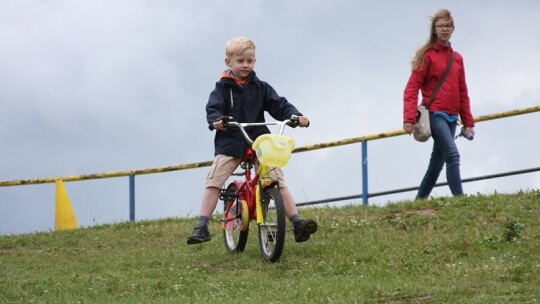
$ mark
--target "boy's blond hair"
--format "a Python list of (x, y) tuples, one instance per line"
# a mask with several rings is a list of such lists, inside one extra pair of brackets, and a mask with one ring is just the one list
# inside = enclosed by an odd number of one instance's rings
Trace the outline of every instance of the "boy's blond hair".
[(238, 55), (242, 54), (245, 50), (250, 49), (255, 49), (255, 46), (253, 42), (249, 39), (245, 37), (236, 37), (227, 41), (226, 46), (225, 52), (227, 58), (231, 58), (234, 55)]

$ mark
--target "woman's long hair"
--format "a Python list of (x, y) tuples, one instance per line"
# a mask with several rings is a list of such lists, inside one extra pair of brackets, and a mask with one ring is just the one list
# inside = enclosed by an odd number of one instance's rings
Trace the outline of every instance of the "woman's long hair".
[(446, 19), (453, 23), (453, 19), (449, 10), (445, 9), (441, 9), (434, 15), (430, 18), (431, 20), (430, 35), (427, 42), (421, 47), (417, 51), (411, 62), (412, 69), (413, 71), (418, 69), (422, 71), (425, 67), (425, 58), (424, 56), (427, 50), (431, 48), (435, 45), (437, 41), (436, 31), (435, 25), (438, 20), (442, 19)]

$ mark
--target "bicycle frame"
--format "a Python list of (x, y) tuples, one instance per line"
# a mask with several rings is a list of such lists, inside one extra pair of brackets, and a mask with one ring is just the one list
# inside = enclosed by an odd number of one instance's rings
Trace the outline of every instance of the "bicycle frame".
[[(267, 261), (274, 262), (278, 260), (282, 253), (285, 241), (286, 214), (283, 199), (280, 193), (277, 181), (273, 181), (268, 175), (273, 165), (280, 167), (285, 165), (290, 155), (285, 154), (286, 158), (280, 158), (283, 154), (272, 154), (273, 144), (286, 144), (283, 142), (273, 141), (277, 137), (262, 135), (254, 143), (243, 127), (269, 125), (280, 125), (279, 135), (283, 134), (285, 124), (295, 128), (298, 124), (298, 117), (293, 117), (289, 120), (281, 122), (249, 123), (238, 123), (230, 120), (233, 119), (225, 116), (222, 120), (226, 128), (231, 126), (239, 128), (248, 145), (239, 166), (244, 170), (240, 173), (232, 173), (236, 175), (243, 176), (242, 180), (235, 180), (222, 189), (220, 197), (224, 202), (223, 229), (224, 240), (226, 249), (231, 253), (243, 251), (246, 245), (249, 231), (250, 220), (257, 220), (258, 241), (262, 256)], [(290, 150), (294, 144), (287, 140)], [(287, 137), (280, 136), (279, 140)], [(252, 171), (255, 166), (255, 175)], [(287, 149), (285, 153), (291, 153)]]
[(257, 160), (255, 152), (252, 148), (253, 141), (246, 132), (244, 128), (252, 126), (258, 126), (279, 125), (279, 135), (282, 135), (284, 130), (285, 126), (295, 121), (296, 117), (291, 118), (293, 119), (280, 122), (246, 123), (240, 123), (228, 120), (227, 125), (237, 127), (241, 132), (249, 145), (245, 152), (245, 154), (241, 161), (244, 170), (242, 174), (234, 173), (232, 175), (243, 175), (245, 176), (244, 180), (234, 180), (233, 182), (237, 187), (236, 195), (242, 200), (246, 202), (250, 211), (249, 220), (256, 220), (256, 224), (261, 224), (263, 219), (261, 200), (261, 192), (263, 188), (276, 186), (277, 182), (265, 179), (266, 174), (270, 171), (269, 167), (261, 164), (260, 163), (253, 179), (251, 169), (255, 164)]
[(270, 168), (267, 166), (260, 164), (254, 176), (252, 177), (251, 167), (255, 165), (256, 158), (254, 150), (250, 147), (248, 147), (241, 162), (244, 164), (244, 169), (243, 173), (234, 173), (234, 175), (244, 175), (244, 180), (234, 180), (233, 182), (237, 187), (236, 195), (242, 200), (246, 202), (250, 211), (249, 216), (249, 220), (256, 220), (257, 225), (258, 224), (262, 223), (263, 216), (262, 216), (261, 193), (262, 189), (275, 186), (278, 181), (266, 180), (265, 175), (269, 172)]

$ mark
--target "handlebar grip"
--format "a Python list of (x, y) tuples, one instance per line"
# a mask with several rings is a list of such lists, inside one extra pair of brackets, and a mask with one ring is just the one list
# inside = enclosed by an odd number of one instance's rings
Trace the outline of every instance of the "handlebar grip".
[(290, 121), (286, 124), (292, 128), (294, 128), (298, 127), (299, 123), (298, 121), (294, 121), (292, 120)]
[(295, 115), (292, 115), (288, 123), (286, 124), (292, 128), (296, 128), (299, 124), (299, 116)]

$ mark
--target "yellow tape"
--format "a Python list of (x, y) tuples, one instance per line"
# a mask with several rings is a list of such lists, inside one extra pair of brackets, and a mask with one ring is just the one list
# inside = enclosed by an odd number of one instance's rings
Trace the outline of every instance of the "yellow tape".
[[(74, 181), (96, 179), (147, 174), (198, 168), (210, 166), (213, 161), (202, 162), (146, 169), (122, 171), (83, 175), (75, 175), (60, 177), (56, 177), (24, 180), (4, 181), (0, 181), (0, 187), (33, 184), (54, 183), (58, 180), (69, 181)], [(292, 153), (296, 153), (351, 144), (367, 141), (380, 139), (402, 135), (406, 134), (404, 130), (395, 130), (381, 133), (358, 137), (351, 138), (305, 146), (294, 149)], [(502, 118), (536, 112), (540, 111), (540, 106), (534, 106), (532, 107), (514, 110), (475, 117), (475, 122), (480, 122)]]

